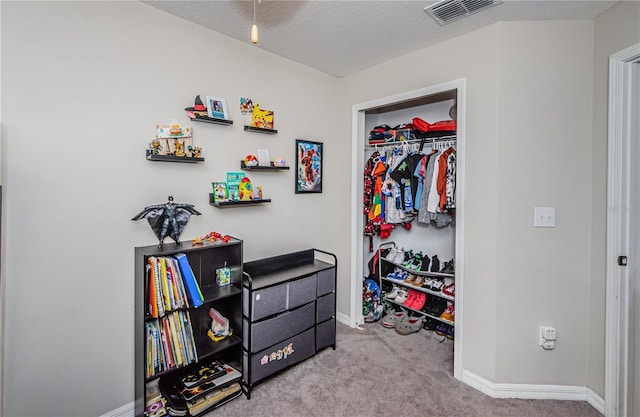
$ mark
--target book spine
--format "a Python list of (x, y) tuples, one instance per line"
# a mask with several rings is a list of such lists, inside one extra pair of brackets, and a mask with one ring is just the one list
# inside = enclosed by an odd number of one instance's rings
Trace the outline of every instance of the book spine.
[(174, 256), (178, 263), (181, 273), (190, 302), (193, 307), (200, 307), (203, 303), (204, 299), (187, 257), (185, 254), (178, 254)]
[(172, 305), (170, 295), (170, 291), (168, 279), (166, 269), (165, 259), (161, 257), (159, 260), (161, 276), (161, 280), (162, 284), (164, 300), (165, 304), (165, 308), (167, 311), (172, 310)]

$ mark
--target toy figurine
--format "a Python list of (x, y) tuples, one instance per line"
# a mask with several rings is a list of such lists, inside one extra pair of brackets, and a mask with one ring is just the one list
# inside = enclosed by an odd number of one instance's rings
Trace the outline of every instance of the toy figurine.
[(251, 180), (247, 177), (244, 177), (241, 181), (239, 185), (239, 190), (240, 200), (242, 201), (246, 201), (251, 200), (252, 194), (252, 184)]
[(150, 144), (151, 153), (154, 155), (158, 155), (161, 153), (162, 147), (160, 142), (159, 139), (153, 139), (151, 143)]
[(187, 155), (182, 151), (182, 149), (185, 141), (181, 142), (178, 140), (176, 140), (174, 144), (175, 148), (175, 155), (179, 157), (183, 157)]
[(146, 218), (149, 224), (159, 240), (159, 248), (162, 248), (165, 237), (169, 236), (179, 245), (181, 245), (179, 238), (191, 215), (202, 215), (192, 204), (174, 203), (173, 195), (168, 195), (168, 203), (148, 206), (131, 219), (135, 221)]
[(202, 150), (202, 148), (200, 147), (195, 147), (191, 145), (188, 145), (187, 149), (190, 153), (192, 158), (199, 158), (201, 154)]

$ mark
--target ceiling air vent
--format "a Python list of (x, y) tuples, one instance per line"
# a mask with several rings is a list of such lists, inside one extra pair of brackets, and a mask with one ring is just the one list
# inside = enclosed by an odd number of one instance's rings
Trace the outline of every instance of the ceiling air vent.
[(440, 25), (445, 25), (483, 10), (503, 3), (503, 0), (444, 0), (425, 8), (425, 12), (432, 16)]

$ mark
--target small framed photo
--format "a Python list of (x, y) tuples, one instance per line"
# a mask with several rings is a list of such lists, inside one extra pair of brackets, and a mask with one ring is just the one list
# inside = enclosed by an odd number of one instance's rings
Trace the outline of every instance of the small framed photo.
[(322, 193), (322, 182), (323, 148), (323, 144), (318, 142), (296, 139), (296, 176), (295, 193)]
[(224, 119), (228, 119), (228, 113), (226, 105), (225, 100), (217, 97), (207, 96), (206, 99), (206, 104), (208, 116), (212, 118)]

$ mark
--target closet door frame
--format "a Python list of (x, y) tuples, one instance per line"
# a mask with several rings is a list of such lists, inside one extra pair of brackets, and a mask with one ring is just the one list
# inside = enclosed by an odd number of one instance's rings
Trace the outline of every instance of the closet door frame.
[(454, 378), (461, 380), (462, 376), (464, 305), (464, 241), (465, 151), (466, 78), (460, 79), (431, 86), (374, 100), (354, 105), (352, 111), (351, 221), (350, 244), (352, 251), (349, 325), (353, 327), (360, 327), (364, 322), (362, 311), (362, 281), (364, 274), (364, 243), (363, 230), (364, 226), (362, 210), (363, 180), (365, 141), (365, 115), (367, 111), (390, 105), (411, 101), (455, 90), (457, 95), (456, 196), (455, 264), (456, 264), (455, 330), (454, 347)]

